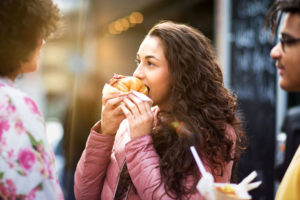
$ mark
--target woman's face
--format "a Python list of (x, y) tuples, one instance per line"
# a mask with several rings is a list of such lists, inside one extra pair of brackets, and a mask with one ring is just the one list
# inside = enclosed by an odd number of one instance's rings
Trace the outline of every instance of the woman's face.
[(165, 56), (162, 42), (160, 40), (158, 37), (147, 36), (141, 44), (139, 49), (137, 53), (137, 61), (138, 65), (133, 75), (138, 78), (141, 79), (144, 84), (148, 87), (149, 91), (149, 97), (154, 101), (154, 105), (158, 105), (161, 110), (167, 109), (168, 105), (169, 96), (170, 90), (170, 75), (169, 71), (168, 62)]
[(27, 73), (36, 71), (38, 66), (38, 63), (40, 56), (41, 49), (42, 47), (45, 43), (45, 41), (41, 39), (40, 41), (39, 39), (38, 45), (35, 49), (30, 55), (28, 59), (28, 61), (24, 62), (21, 63), (21, 69), (20, 73)]

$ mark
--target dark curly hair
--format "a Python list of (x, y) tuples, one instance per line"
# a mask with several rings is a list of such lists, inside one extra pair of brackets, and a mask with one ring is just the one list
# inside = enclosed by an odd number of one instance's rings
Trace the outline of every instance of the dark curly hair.
[(0, 76), (6, 76), (4, 77), (15, 75), (19, 69), (22, 62), (26, 61), (37, 46), (40, 39), (47, 39), (57, 28), (60, 17), (59, 10), (56, 5), (55, 6), (51, 0), (1, 0), (0, 3), (0, 65)]
[(282, 17), (282, 14), (286, 12), (287, 13), (296, 13), (300, 14), (300, 0), (276, 0), (272, 5), (268, 11), (266, 16), (265, 23), (265, 27), (271, 26), (270, 27), (273, 34), (277, 31), (277, 29)]
[[(215, 177), (223, 175), (224, 168), (223, 163), (232, 161), (237, 162), (241, 154), (246, 148), (247, 144), (247, 140), (240, 121), (237, 110), (237, 99), (223, 86), (223, 77), (222, 72), (216, 60), (210, 41), (199, 31), (189, 26), (168, 21), (163, 21), (154, 26), (147, 34), (151, 37), (158, 37), (163, 43), (165, 55), (168, 61), (172, 86), (170, 94), (170, 109), (167, 111), (160, 111), (158, 114), (158, 122), (152, 134), (153, 144), (160, 157), (161, 184), (164, 184), (166, 194), (172, 198), (177, 199), (181, 199), (190, 195), (196, 192), (196, 185), (199, 180), (200, 175), (189, 147), (193, 144), (204, 161), (210, 168)], [(118, 190), (117, 196), (122, 197), (131, 183), (130, 177), (126, 168), (121, 172), (121, 181)], [(233, 141), (228, 136), (227, 130), (228, 126), (232, 127), (237, 137), (234, 156), (231, 152)], [(190, 187), (185, 184), (188, 178), (193, 177), (193, 183)]]

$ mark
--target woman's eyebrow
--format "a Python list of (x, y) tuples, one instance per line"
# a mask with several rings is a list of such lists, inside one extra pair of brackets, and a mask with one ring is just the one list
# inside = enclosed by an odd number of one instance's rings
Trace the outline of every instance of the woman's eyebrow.
[[(146, 54), (145, 59), (149, 59), (152, 58), (158, 60), (159, 61), (161, 60), (153, 55), (147, 55)], [(137, 59), (140, 59), (140, 55), (138, 53), (136, 56)]]
[(161, 60), (156, 57), (152, 55), (148, 55), (144, 57), (147, 59), (148, 59), (152, 58), (158, 60), (159, 61)]

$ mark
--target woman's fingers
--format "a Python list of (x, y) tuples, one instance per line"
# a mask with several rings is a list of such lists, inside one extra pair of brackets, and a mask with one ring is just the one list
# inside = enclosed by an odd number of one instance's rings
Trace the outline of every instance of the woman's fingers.
[(104, 106), (107, 102), (108, 101), (111, 99), (115, 99), (114, 98), (125, 96), (123, 95), (126, 95), (120, 92), (118, 93), (114, 92), (112, 93), (108, 93), (103, 95), (102, 98), (102, 103)]
[[(123, 115), (124, 114), (122, 110), (121, 105), (118, 105), (117, 107), (112, 110), (114, 111), (112, 111), (114, 115)], [(122, 105), (122, 102), (121, 103)]]
[(131, 112), (125, 105), (124, 103), (121, 103), (120, 107), (122, 111), (126, 117), (127, 118), (130, 120), (134, 118), (134, 117)]
[(121, 103), (124, 97), (122, 96), (121, 96), (107, 100), (105, 104), (103, 105), (108, 109), (115, 109), (118, 105), (119, 104)]
[(144, 101), (139, 98), (135, 95), (133, 94), (129, 94), (128, 97), (137, 107), (141, 114), (142, 113), (151, 113), (151, 108), (148, 102), (146, 101)]
[(151, 107), (149, 103), (148, 102), (144, 102), (145, 110), (146, 108), (147, 113), (152, 115), (154, 113), (151, 111)]
[(105, 134), (114, 135), (115, 135), (121, 122), (121, 121), (125, 119), (125, 115), (121, 114), (123, 113), (121, 108), (120, 105), (122, 103), (123, 97), (119, 97), (121, 96), (107, 100), (106, 104), (102, 107), (103, 111), (102, 109), (101, 117), (102, 123), (101, 132)]
[(127, 107), (130, 112), (134, 115), (136, 115), (134, 116), (140, 115), (141, 112), (140, 111), (136, 104), (129, 99), (130, 98), (125, 97), (123, 101)]

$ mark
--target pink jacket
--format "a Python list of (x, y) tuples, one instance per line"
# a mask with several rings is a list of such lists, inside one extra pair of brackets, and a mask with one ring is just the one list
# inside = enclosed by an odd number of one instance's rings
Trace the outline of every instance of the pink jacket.
[[(141, 199), (145, 200), (152, 199), (152, 193), (154, 199), (159, 199), (160, 195), (164, 195), (162, 199), (172, 199), (163, 193), (165, 193), (163, 183), (154, 194), (154, 190), (159, 183), (161, 178), (159, 166), (159, 157), (154, 148), (152, 142), (152, 137), (147, 135), (131, 140), (129, 136), (129, 128), (127, 120), (124, 120), (121, 124), (119, 129), (115, 137), (97, 133), (97, 123), (92, 129), (90, 134), (84, 151), (77, 166), (75, 174), (75, 183), (74, 187), (76, 199), (79, 200), (112, 200), (118, 180), (119, 175), (124, 159), (126, 158), (127, 167), (138, 194), (135, 194), (131, 189), (128, 196), (129, 200)], [(224, 175), (221, 177), (215, 177), (215, 181), (220, 182), (229, 182), (231, 177), (232, 161), (225, 166)], [(199, 192), (197, 192), (188, 199), (195, 199), (200, 200), (202, 198)], [(230, 135), (235, 135), (231, 127)]]

